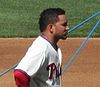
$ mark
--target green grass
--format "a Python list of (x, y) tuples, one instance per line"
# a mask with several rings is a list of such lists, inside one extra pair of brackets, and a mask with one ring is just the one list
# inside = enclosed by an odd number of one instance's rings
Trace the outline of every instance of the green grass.
[[(39, 17), (40, 12), (45, 9), (51, 7), (60, 7), (65, 9), (67, 18), (68, 16), (69, 22), (69, 27), (71, 28), (77, 24), (81, 22), (90, 16), (98, 11), (100, 11), (100, 0), (61, 0), (63, 1), (59, 0), (0, 0), (0, 37), (34, 37), (38, 35), (39, 35), (38, 19)], [(96, 17), (84, 25), (80, 27), (76, 30), (70, 33), (69, 37), (86, 37), (90, 31), (94, 26), (96, 22), (100, 19), (100, 16), (98, 16)], [(100, 26), (99, 26), (93, 35), (93, 37), (100, 37)]]

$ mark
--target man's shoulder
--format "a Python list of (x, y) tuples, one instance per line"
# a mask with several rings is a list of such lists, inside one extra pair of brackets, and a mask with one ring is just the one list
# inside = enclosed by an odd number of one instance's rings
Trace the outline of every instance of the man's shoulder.
[(32, 45), (38, 45), (42, 47), (43, 46), (49, 46), (50, 44), (47, 40), (40, 36), (38, 36), (35, 40), (35, 42), (34, 40)]
[(45, 50), (47, 48), (48, 44), (41, 36), (38, 36), (33, 42), (31, 46), (29, 47), (36, 50), (38, 49), (41, 50)]

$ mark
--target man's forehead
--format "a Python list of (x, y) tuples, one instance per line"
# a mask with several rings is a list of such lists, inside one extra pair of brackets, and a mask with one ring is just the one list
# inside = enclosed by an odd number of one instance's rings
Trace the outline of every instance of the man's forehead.
[(67, 17), (64, 15), (59, 15), (58, 17), (59, 21), (66, 22), (68, 21)]

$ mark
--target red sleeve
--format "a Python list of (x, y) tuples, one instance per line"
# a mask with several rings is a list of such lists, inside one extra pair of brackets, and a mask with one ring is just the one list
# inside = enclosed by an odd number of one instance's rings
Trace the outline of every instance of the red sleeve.
[(29, 87), (30, 77), (27, 73), (21, 70), (17, 69), (15, 71), (14, 69), (14, 74), (15, 80), (17, 87)]

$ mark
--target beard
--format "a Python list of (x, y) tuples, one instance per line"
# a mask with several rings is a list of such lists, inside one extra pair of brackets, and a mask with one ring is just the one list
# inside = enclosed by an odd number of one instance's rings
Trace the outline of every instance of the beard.
[(67, 39), (68, 35), (68, 31), (63, 32), (65, 33), (59, 35), (55, 35), (55, 40), (57, 43), (60, 39), (65, 40)]
[(60, 37), (60, 39), (65, 40), (67, 39), (68, 35), (68, 31), (65, 31)]

